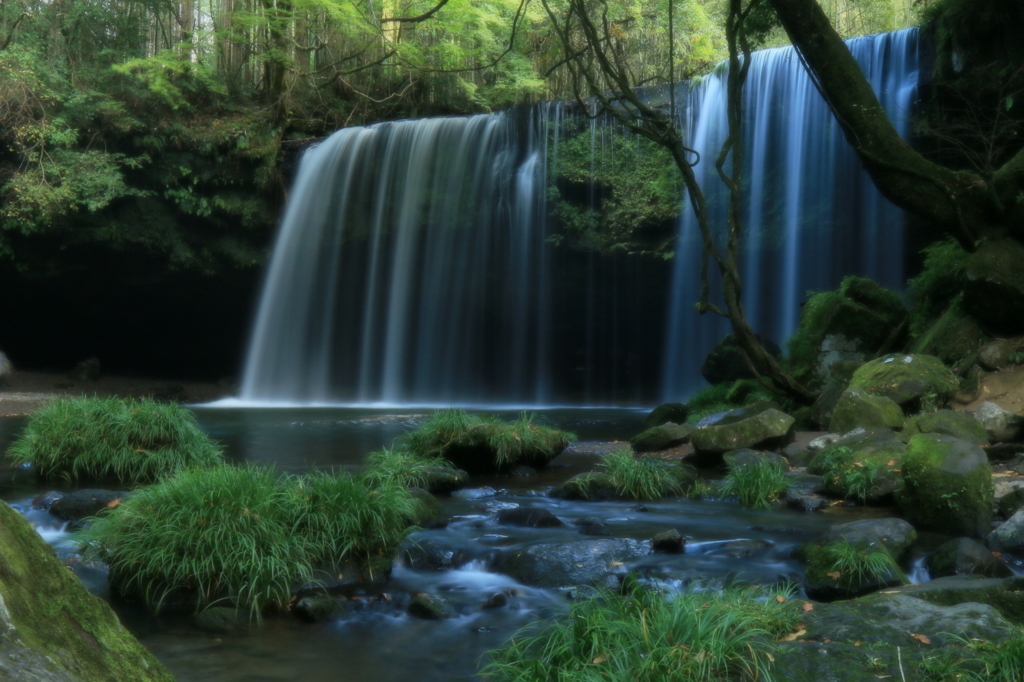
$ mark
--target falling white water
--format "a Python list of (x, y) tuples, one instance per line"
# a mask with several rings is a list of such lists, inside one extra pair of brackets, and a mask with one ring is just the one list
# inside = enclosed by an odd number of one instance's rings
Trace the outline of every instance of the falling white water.
[[(744, 200), (743, 298), (748, 319), (757, 332), (781, 344), (795, 330), (806, 292), (834, 288), (846, 274), (861, 274), (892, 288), (901, 288), (904, 280), (903, 213), (877, 192), (791, 47), (761, 50), (752, 55), (744, 97), (745, 187), (749, 187)], [(700, 289), (701, 239), (692, 211), (687, 205), (681, 218), (668, 317), (662, 398), (682, 400), (703, 384), (698, 367), (711, 347), (731, 330), (725, 320), (698, 316), (694, 310)], [(728, 196), (713, 164), (726, 134), (726, 65), (721, 66), (711, 75), (687, 90), (681, 121), (687, 145), (699, 151), (703, 161), (694, 169), (708, 199), (711, 227), (724, 235)], [(918, 80), (917, 29), (848, 40), (847, 44), (867, 76), (886, 111), (902, 135), (907, 136)]]

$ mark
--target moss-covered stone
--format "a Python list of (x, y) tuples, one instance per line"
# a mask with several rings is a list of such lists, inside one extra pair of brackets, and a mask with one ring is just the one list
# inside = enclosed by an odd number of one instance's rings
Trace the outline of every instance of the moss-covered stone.
[[(749, 367), (735, 335), (731, 332), (715, 345), (706, 357), (700, 368), (701, 375), (711, 384), (730, 383), (738, 380), (755, 378)], [(778, 360), (782, 357), (781, 349), (772, 341), (760, 336), (756, 336), (768, 353)]]
[(525, 465), (537, 468), (542, 468), (567, 447), (570, 442), (565, 432), (541, 426), (531, 427), (532, 434), (528, 442), (524, 439), (518, 438), (519, 444), (515, 461), (507, 460), (501, 457), (495, 443), (500, 437), (515, 438), (514, 432), (508, 424), (489, 422), (474, 426), (457, 437), (441, 451), (442, 455), (458, 467), (471, 473), (491, 473), (508, 469), (515, 465)]
[(837, 433), (846, 433), (858, 427), (869, 429), (879, 428), (897, 429), (903, 426), (904, 414), (899, 405), (890, 399), (883, 396), (872, 395), (861, 389), (849, 388), (842, 393), (831, 415), (828, 430)]
[(915, 411), (921, 409), (933, 409), (947, 405), (959, 388), (959, 383), (951, 371), (937, 357), (926, 355), (909, 355), (895, 354), (876, 359), (861, 366), (854, 374), (850, 383), (850, 388), (858, 388), (871, 394), (888, 397), (900, 405)]
[(1024, 576), (998, 579), (969, 575), (960, 575), (940, 578), (922, 583), (893, 588), (894, 593), (905, 594), (939, 605), (953, 605), (972, 602), (994, 606), (1008, 621), (1024, 626)]
[(985, 453), (980, 447), (954, 437), (940, 434), (920, 434), (910, 438), (902, 467), (904, 486), (896, 495), (896, 499), (906, 519), (918, 528), (953, 535), (984, 537), (991, 527), (993, 499), (992, 471)]
[(665, 403), (654, 408), (644, 419), (644, 425), (648, 427), (654, 427), (669, 422), (680, 424), (685, 423), (689, 413), (689, 409), (685, 404), (679, 403)]
[(644, 431), (630, 439), (630, 444), (634, 452), (640, 453), (645, 452), (655, 452), (686, 443), (689, 439), (693, 428), (687, 424), (679, 424), (671, 422), (667, 422)]
[(442, 598), (425, 593), (421, 593), (414, 596), (410, 602), (407, 611), (409, 615), (418, 618), (428, 620), (441, 620), (451, 615), (451, 608), (447, 601)]
[[(822, 544), (812, 543), (805, 548), (807, 563), (805, 575), (805, 590), (811, 598), (827, 600), (850, 597), (868, 593), (886, 587), (903, 584), (904, 577), (895, 565), (895, 560), (886, 548), (881, 546), (853, 545), (844, 541)], [(858, 559), (858, 566), (865, 567), (864, 561), (868, 556), (884, 557), (888, 559), (889, 566), (877, 571), (852, 569), (846, 565), (837, 563), (837, 558), (848, 553), (855, 554)]]
[(1011, 517), (1024, 506), (1024, 488), (1020, 488), (1009, 493), (1003, 496), (998, 499), (998, 510), (1001, 515), (1007, 519)]
[(421, 488), (412, 487), (408, 490), (416, 504), (416, 514), (411, 521), (412, 525), (418, 526), (422, 528), (439, 528), (447, 525), (449, 519), (444, 513), (443, 507), (432, 494)]
[(557, 498), (570, 500), (599, 501), (617, 499), (621, 498), (614, 478), (608, 474), (601, 472), (589, 472), (576, 475), (551, 490), (549, 496)]
[(986, 336), (977, 321), (965, 314), (962, 308), (962, 294), (957, 296), (947, 309), (912, 346), (912, 353), (934, 355), (949, 366), (956, 366), (966, 362), (971, 362), (978, 356), (979, 350)]
[(901, 469), (907, 445), (892, 432), (887, 430), (855, 433), (845, 437), (820, 452), (808, 466), (809, 473), (821, 475), (825, 482), (826, 491), (832, 496), (847, 499), (854, 499), (867, 504), (891, 502), (893, 494), (904, 486)]
[(1014, 238), (986, 241), (973, 253), (967, 263), (964, 305), (966, 311), (996, 333), (1013, 334), (1024, 332), (1024, 245)]
[(826, 382), (810, 409), (810, 421), (816, 428), (828, 429), (834, 411), (847, 387), (848, 381), (840, 381), (833, 378)]
[(832, 373), (831, 368), (838, 362), (862, 361), (899, 347), (906, 337), (908, 313), (899, 296), (871, 280), (853, 276), (845, 278), (837, 290), (816, 294), (805, 304), (798, 329), (789, 342), (789, 365), (795, 377), (807, 385), (820, 386)]
[(985, 429), (977, 419), (969, 414), (953, 410), (941, 410), (933, 412), (922, 413), (912, 417), (904, 424), (903, 433), (904, 438), (908, 440), (915, 435), (923, 433), (932, 433), (949, 435), (977, 445), (988, 445), (989, 441)]
[(759, 446), (767, 448), (782, 447), (793, 441), (795, 420), (768, 402), (762, 402), (750, 406), (712, 415), (695, 424), (691, 439), (696, 450), (707, 453), (722, 453), (732, 450)]
[(24, 518), (5, 503), (0, 502), (0, 679), (79, 682), (137, 680), (173, 681), (171, 673), (125, 629), (107, 604), (90, 594), (83, 584), (58, 560), (53, 551)]
[(785, 457), (774, 452), (768, 451), (755, 450), (746, 448), (729, 451), (723, 455), (723, 461), (729, 470), (755, 465), (761, 462), (768, 462), (777, 466), (783, 471), (789, 471), (789, 463)]
[(1004, 562), (994, 556), (986, 546), (970, 538), (959, 538), (940, 545), (928, 559), (928, 568), (933, 577), (940, 577), (965, 574), (980, 575), (995, 578), (1011, 577), (1012, 572)]

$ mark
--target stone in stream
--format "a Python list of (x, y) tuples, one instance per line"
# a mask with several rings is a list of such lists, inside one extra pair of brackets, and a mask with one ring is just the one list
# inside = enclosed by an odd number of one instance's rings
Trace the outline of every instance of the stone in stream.
[(999, 513), (1007, 519), (1011, 518), (1017, 511), (1024, 507), (1024, 488), (1017, 488), (998, 498), (997, 499)]
[(63, 497), (66, 493), (57, 491), (48, 491), (35, 497), (32, 501), (31, 505), (33, 509), (48, 511), (52, 507), (53, 503)]
[(610, 536), (611, 532), (606, 523), (602, 520), (596, 517), (584, 517), (573, 521), (573, 524), (579, 526), (581, 534), (593, 536)]
[(509, 601), (509, 598), (507, 594), (503, 592), (499, 592), (494, 594), (490, 597), (481, 605), (481, 609), (485, 610), (501, 608), (507, 605)]
[(576, 475), (554, 488), (548, 493), (550, 497), (569, 500), (598, 501), (612, 500), (621, 498), (618, 488), (613, 477), (603, 472), (589, 472)]
[(491, 487), (484, 487), (482, 488), (464, 488), (453, 492), (452, 496), (459, 499), (470, 500), (474, 500), (483, 499), (496, 496), (499, 492)]
[(50, 513), (63, 520), (76, 522), (87, 517), (94, 516), (105, 510), (117, 507), (124, 498), (131, 493), (124, 491), (114, 491), (102, 489), (84, 489), (68, 493), (53, 501), (49, 509)]
[(499, 511), (496, 516), (497, 522), (501, 524), (525, 527), (542, 528), (562, 526), (563, 522), (547, 509), (532, 507), (519, 507), (512, 509), (507, 509)]
[(421, 468), (422, 473), (427, 477), (423, 487), (433, 494), (448, 494), (465, 487), (469, 479), (467, 472), (453, 467), (446, 467), (430, 466)]
[(408, 615), (418, 618), (428, 620), (441, 620), (451, 615), (451, 608), (446, 600), (437, 596), (424, 593), (420, 593), (415, 595), (410, 602), (407, 611)]
[(24, 517), (5, 503), (0, 502), (0, 679), (48, 682), (80, 682), (84, 680), (117, 680), (173, 682), (172, 674), (124, 628), (108, 604), (90, 593), (82, 583), (57, 557), (54, 551)]
[(753, 448), (772, 449), (778, 447), (783, 447), (793, 441), (794, 435), (793, 427), (795, 423), (794, 418), (779, 410), (771, 402), (763, 401), (753, 405), (708, 416), (695, 425), (691, 438), (695, 449), (700, 453), (719, 454), (742, 448)]
[(890, 430), (872, 431), (857, 429), (835, 441), (832, 445), (819, 452), (807, 467), (807, 472), (824, 477), (826, 490), (830, 495), (840, 498), (853, 498), (868, 504), (891, 501), (893, 494), (904, 486), (901, 467), (908, 445)]
[(902, 519), (894, 518), (880, 518), (878, 519), (868, 519), (833, 525), (825, 535), (826, 542), (835, 542), (844, 541), (856, 546), (885, 547), (897, 561), (902, 559), (917, 538), (917, 534), (913, 526)]
[(920, 434), (910, 438), (902, 466), (903, 488), (896, 493), (896, 499), (905, 517), (918, 528), (953, 535), (965, 535), (971, 537), (983, 537), (989, 533), (991, 527), (993, 500), (992, 470), (985, 452), (978, 446), (950, 436), (935, 434)]
[(317, 623), (347, 612), (349, 608), (349, 600), (325, 596), (309, 596), (298, 600), (292, 608), (294, 614), (301, 620), (308, 623)]
[(604, 585), (608, 578), (625, 573), (624, 563), (651, 553), (648, 545), (632, 539), (609, 538), (556, 543), (545, 543), (507, 551), (498, 556), (493, 568), (525, 584), (543, 587), (563, 587), (577, 585)]
[(422, 488), (410, 487), (408, 491), (415, 502), (417, 510), (411, 524), (422, 528), (433, 529), (447, 527), (450, 518), (445, 514), (442, 506), (432, 494)]
[(897, 429), (904, 425), (904, 414), (899, 405), (888, 397), (872, 395), (861, 389), (849, 388), (842, 393), (832, 413), (828, 428), (832, 432), (846, 433), (858, 427), (869, 429), (878, 428)]
[(988, 547), (970, 538), (963, 537), (945, 543), (937, 548), (928, 559), (928, 566), (931, 576), (935, 578), (954, 575), (971, 574), (995, 578), (1011, 577), (1012, 572), (1006, 564), (994, 556)]
[(1013, 413), (992, 402), (984, 402), (976, 410), (974, 416), (986, 433), (989, 440), (993, 443), (1013, 442), (1019, 440), (1024, 432), (1024, 417)]
[(197, 629), (214, 634), (234, 636), (246, 636), (256, 634), (259, 629), (259, 624), (250, 620), (249, 612), (230, 607), (208, 607), (194, 617), (193, 623)]
[(686, 405), (679, 403), (667, 403), (658, 406), (647, 415), (644, 420), (644, 425), (648, 427), (658, 426), (667, 422), (672, 422), (678, 424), (682, 424), (686, 422), (689, 410)]
[(997, 609), (1007, 620), (1018, 625), (1024, 625), (1024, 575), (1000, 579), (971, 575), (958, 575), (939, 578), (921, 583), (892, 588), (886, 593), (904, 594), (924, 600), (934, 604), (944, 606), (971, 603), (987, 604)]
[(676, 529), (672, 529), (656, 534), (651, 538), (650, 543), (653, 551), (664, 553), (681, 553), (687, 540)]

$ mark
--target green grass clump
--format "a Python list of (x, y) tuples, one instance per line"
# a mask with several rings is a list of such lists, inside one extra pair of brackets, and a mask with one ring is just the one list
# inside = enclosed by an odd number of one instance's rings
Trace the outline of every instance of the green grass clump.
[(844, 541), (830, 543), (820, 548), (821, 558), (827, 568), (826, 573), (839, 573), (837, 583), (851, 587), (855, 587), (876, 581), (884, 582), (894, 576), (906, 582), (906, 577), (889, 552), (884, 548), (867, 545), (857, 545)]
[(29, 417), (25, 432), (7, 451), (14, 464), (32, 462), (39, 476), (45, 479), (60, 478), (71, 481), (112, 479), (125, 483), (152, 482), (186, 468), (213, 466), (222, 460), (221, 449), (198, 426), (192, 412), (173, 404), (165, 404), (143, 399), (96, 398), (64, 398), (53, 401)]
[(1016, 636), (1009, 640), (997, 644), (976, 639), (970, 640), (961, 639), (957, 646), (946, 648), (927, 658), (921, 664), (922, 679), (938, 682), (1018, 682), (1024, 679), (1024, 632), (1018, 629)]
[(680, 464), (649, 456), (635, 457), (629, 449), (619, 449), (602, 456), (601, 466), (607, 474), (613, 478), (618, 492), (621, 496), (629, 499), (646, 500), (658, 499), (662, 497), (682, 495), (686, 490), (686, 484), (692, 476), (691, 471)]
[(395, 480), (406, 486), (427, 487), (430, 479), (430, 470), (439, 468), (448, 469), (454, 468), (450, 461), (438, 456), (429, 457), (417, 455), (400, 448), (385, 449), (370, 453), (366, 458), (365, 462), (367, 466), (366, 475), (370, 480)]
[(722, 495), (728, 497), (738, 497), (742, 505), (757, 508), (768, 509), (786, 490), (788, 483), (780, 463), (769, 460), (762, 460), (734, 468), (726, 475), (721, 491)]
[(189, 470), (141, 490), (93, 522), (83, 533), (89, 556), (97, 556), (109, 564), (111, 585), (118, 594), (145, 602), (155, 613), (168, 604), (189, 604), (198, 609), (220, 602), (231, 604), (257, 618), (264, 610), (284, 607), (297, 585), (313, 581), (317, 568), (332, 568), (348, 560), (371, 572), (385, 570), (405, 535), (416, 506), (412, 498), (398, 480), (318, 473), (302, 476), (281, 476), (263, 467), (222, 465), (206, 470)]
[(570, 441), (576, 439), (573, 434), (535, 423), (535, 415), (523, 413), (514, 422), (504, 422), (492, 416), (474, 415), (458, 409), (440, 410), (419, 428), (403, 437), (398, 447), (416, 456), (431, 458), (441, 456), (455, 461), (456, 465), (474, 467), (484, 456), (491, 457), (493, 467), (503, 469), (519, 464), (542, 464), (562, 451)]
[(775, 641), (795, 630), (799, 619), (797, 611), (778, 602), (773, 596), (757, 589), (727, 589), (722, 594), (694, 593), (667, 598), (653, 591), (636, 588), (625, 597), (608, 594), (574, 603), (567, 617), (518, 632), (506, 645), (491, 653), (491, 661), (481, 673), (487, 678), (511, 682), (535, 682), (542, 679), (569, 682), (597, 680), (655, 682), (667, 680), (710, 681), (770, 679)]
[(780, 395), (774, 393), (757, 381), (749, 379), (743, 379), (730, 383), (717, 384), (702, 389), (689, 400), (686, 405), (689, 410), (688, 423), (695, 423), (709, 415), (750, 405), (763, 400), (778, 401), (782, 399)]
[(852, 448), (844, 446), (828, 448), (822, 455), (820, 461), (816, 463), (816, 471), (820, 470), (825, 478), (828, 489), (833, 494), (864, 503), (878, 494), (879, 488), (877, 483), (878, 477), (884, 466), (884, 460), (867, 458), (859, 462)]

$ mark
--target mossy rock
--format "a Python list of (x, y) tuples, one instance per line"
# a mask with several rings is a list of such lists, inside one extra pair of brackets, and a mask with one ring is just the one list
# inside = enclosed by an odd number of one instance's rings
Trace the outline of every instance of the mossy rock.
[(600, 501), (617, 499), (621, 498), (615, 479), (606, 473), (598, 472), (589, 472), (576, 475), (552, 489), (548, 496), (567, 500)]
[(760, 462), (769, 462), (779, 467), (783, 471), (789, 471), (789, 461), (784, 457), (774, 452), (755, 450), (746, 448), (729, 451), (723, 455), (723, 461), (728, 469), (735, 469), (756, 464)]
[(952, 366), (971, 361), (978, 356), (979, 350), (986, 336), (980, 325), (971, 317), (965, 314), (962, 308), (962, 293), (953, 302), (949, 307), (912, 346), (912, 353), (934, 355), (948, 365)]
[[(861, 574), (844, 570), (836, 565), (835, 552), (841, 551), (849, 545), (845, 542), (831, 542), (821, 545), (814, 542), (805, 548), (807, 563), (805, 575), (805, 588), (809, 597), (822, 600), (843, 599), (869, 593), (887, 587), (903, 584), (906, 580), (898, 569), (888, 568), (877, 573)], [(853, 547), (854, 550), (863, 555), (870, 554), (887, 556), (894, 565), (895, 561), (885, 547), (871, 547), (864, 545)]]
[(1024, 506), (1024, 488), (1020, 488), (1009, 493), (998, 499), (998, 510), (1001, 515), (1007, 519), (1011, 517)]
[(992, 517), (993, 493), (992, 471), (984, 451), (978, 446), (951, 436), (938, 434), (919, 434), (909, 440), (902, 468), (904, 486), (896, 495), (896, 499), (906, 519), (918, 528), (953, 535), (984, 537), (990, 530)]
[(441, 620), (449, 617), (452, 613), (451, 607), (445, 599), (425, 593), (421, 593), (414, 596), (410, 602), (407, 611), (410, 616), (426, 620)]
[(907, 445), (891, 431), (876, 431), (850, 434), (819, 453), (808, 466), (808, 472), (823, 476), (826, 491), (832, 496), (844, 499), (855, 499), (867, 504), (890, 503), (893, 495), (904, 486), (901, 469)]
[(737, 449), (761, 447), (766, 449), (782, 447), (793, 441), (795, 420), (769, 402), (761, 402), (750, 406), (712, 415), (700, 421), (695, 425), (691, 438), (695, 449), (704, 453), (722, 453)]
[(994, 556), (987, 546), (967, 537), (950, 541), (938, 547), (928, 559), (928, 567), (931, 575), (936, 578), (947, 576), (969, 574), (998, 578), (1010, 577), (1013, 573), (1006, 564)]
[(1024, 625), (1024, 576), (1019, 576), (1000, 579), (969, 575), (959, 575), (940, 578), (922, 583), (893, 588), (894, 593), (909, 595), (939, 605), (953, 605), (967, 603), (987, 604), (993, 606), (1009, 621), (1018, 625)]
[(665, 403), (654, 408), (644, 419), (644, 425), (648, 427), (654, 427), (669, 422), (680, 424), (685, 423), (689, 414), (689, 409), (685, 404), (679, 403)]
[(485, 423), (474, 426), (456, 438), (441, 451), (442, 455), (461, 469), (473, 473), (492, 473), (506, 470), (518, 465), (525, 465), (539, 469), (544, 467), (568, 446), (569, 440), (564, 432), (546, 427), (536, 426), (530, 427), (533, 433), (529, 444), (520, 439), (514, 460), (503, 459), (494, 443), (501, 435), (503, 431), (512, 431), (510, 425), (501, 423)]
[[(755, 378), (748, 366), (735, 334), (730, 333), (717, 343), (706, 357), (700, 368), (701, 375), (711, 384), (730, 383), (738, 380)], [(767, 352), (777, 360), (781, 359), (782, 355), (781, 349), (772, 341), (758, 335), (757, 338)]]
[(452, 467), (436, 466), (428, 466), (421, 469), (426, 478), (424, 485), (425, 489), (434, 494), (447, 494), (467, 486), (469, 477), (466, 471)]
[(852, 276), (844, 279), (837, 290), (815, 294), (804, 306), (799, 327), (789, 342), (789, 364), (795, 378), (808, 385), (819, 386), (833, 374), (832, 368), (836, 363), (862, 361), (901, 346), (906, 336), (908, 312), (899, 296), (869, 279)]
[(866, 519), (834, 525), (826, 532), (825, 539), (826, 543), (846, 542), (856, 546), (863, 546), (875, 548), (884, 547), (898, 563), (904, 559), (917, 538), (916, 530), (907, 521), (897, 518), (877, 518), (875, 519)]
[(842, 393), (831, 415), (828, 430), (837, 433), (846, 433), (858, 427), (869, 429), (879, 428), (890, 429), (898, 429), (904, 425), (904, 414), (899, 405), (889, 398), (870, 394), (863, 390), (855, 388), (850, 388)]
[(989, 533), (986, 540), (989, 547), (997, 551), (1006, 551), (1018, 554), (1024, 551), (1024, 509), (1020, 509), (1012, 516)]
[(831, 378), (824, 386), (810, 409), (810, 420), (817, 428), (828, 429), (834, 411), (847, 387), (848, 381), (841, 381)]
[(849, 386), (876, 395), (887, 397), (910, 411), (943, 407), (949, 403), (959, 388), (959, 383), (951, 371), (937, 357), (926, 355), (909, 355), (895, 354), (876, 359), (863, 365), (854, 373)]
[(441, 528), (447, 526), (449, 519), (445, 514), (442, 506), (434, 496), (426, 490), (416, 487), (410, 487), (408, 491), (415, 501), (416, 514), (411, 520), (411, 524), (423, 528)]
[(668, 422), (648, 429), (630, 439), (630, 444), (634, 452), (640, 453), (645, 452), (655, 452), (686, 443), (690, 438), (692, 430), (691, 425)]
[(964, 307), (966, 312), (977, 319), (994, 332), (1002, 334), (1018, 334), (1024, 332), (1024, 244), (1012, 238), (984, 242), (971, 256), (967, 263)]
[(48, 682), (86, 682), (134, 680), (173, 681), (171, 673), (125, 629), (107, 604), (91, 594), (56, 556), (53, 550), (22, 516), (5, 503), (0, 502), (0, 648), (0, 679), (21, 680), (44, 680)]
[(932, 433), (949, 435), (977, 445), (989, 445), (989, 440), (985, 429), (977, 419), (969, 414), (953, 410), (939, 410), (939, 411), (923, 413), (912, 417), (904, 424), (903, 433), (904, 438), (908, 440), (915, 435), (923, 433)]

